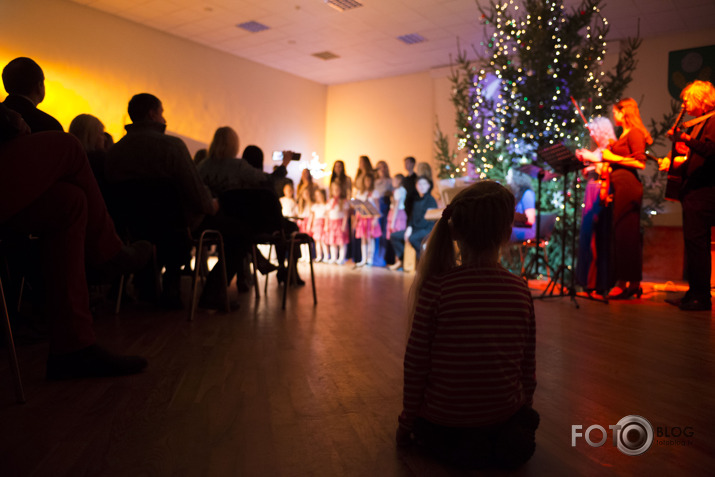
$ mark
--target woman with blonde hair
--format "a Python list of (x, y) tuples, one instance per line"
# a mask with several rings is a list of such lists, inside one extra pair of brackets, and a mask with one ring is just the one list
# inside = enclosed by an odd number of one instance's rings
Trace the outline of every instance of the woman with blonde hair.
[(433, 182), (433, 174), (432, 169), (429, 163), (425, 162), (416, 163), (415, 172), (418, 178), (421, 177), (425, 177), (431, 181), (429, 182)]
[(355, 178), (353, 185), (356, 190), (353, 192), (360, 192), (363, 188), (361, 182), (363, 177), (367, 174), (373, 174), (374, 170), (371, 163), (369, 157), (365, 155), (361, 155), (359, 158), (359, 163)]
[(646, 148), (654, 141), (641, 120), (637, 102), (631, 98), (625, 98), (613, 106), (613, 116), (615, 125), (623, 128), (620, 137), (608, 147), (602, 150), (602, 160), (610, 165), (610, 191), (613, 197), (612, 203), (613, 243), (614, 252), (613, 263), (613, 274), (608, 283), (615, 286), (609, 295), (609, 299), (628, 299), (634, 296), (640, 297), (642, 291), (640, 284), (642, 277), (642, 240), (640, 228), (640, 215), (643, 190), (637, 171), (645, 168)]
[(208, 150), (207, 156), (197, 167), (200, 176), (203, 181), (210, 189), (214, 197), (218, 197), (224, 192), (233, 189), (248, 189), (264, 187), (268, 188), (272, 186), (271, 181), (286, 176), (286, 168), (292, 158), (292, 154), (285, 150), (282, 164), (270, 175), (254, 167), (246, 160), (237, 158), (239, 149), (239, 139), (237, 134), (231, 127), (225, 126), (217, 129)]
[(69, 128), (69, 133), (75, 136), (80, 142), (83, 148), (87, 154), (90, 165), (101, 190), (106, 190), (106, 184), (104, 170), (104, 166), (106, 159), (107, 147), (105, 135), (105, 128), (102, 122), (94, 116), (89, 114), (80, 114), (73, 119)]

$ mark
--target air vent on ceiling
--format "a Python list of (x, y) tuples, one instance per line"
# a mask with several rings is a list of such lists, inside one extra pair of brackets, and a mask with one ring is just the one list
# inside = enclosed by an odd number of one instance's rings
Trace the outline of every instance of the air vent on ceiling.
[(403, 35), (396, 38), (406, 44), (410, 45), (423, 42), (427, 40), (422, 36), (418, 34), (415, 33), (411, 34)]
[(324, 52), (315, 53), (311, 55), (314, 56), (323, 60), (330, 60), (334, 59), (339, 58), (339, 56), (329, 51), (322, 51)]
[(246, 23), (237, 24), (236, 26), (249, 32), (254, 33), (262, 31), (269, 29), (269, 27), (265, 25), (255, 21), (244, 22)]
[(352, 9), (363, 6), (363, 4), (355, 0), (324, 0), (328, 5), (340, 11), (344, 11)]

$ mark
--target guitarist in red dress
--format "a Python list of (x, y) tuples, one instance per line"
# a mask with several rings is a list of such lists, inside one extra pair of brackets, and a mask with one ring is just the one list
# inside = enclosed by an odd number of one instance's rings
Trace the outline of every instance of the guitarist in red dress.
[[(696, 118), (683, 124), (685, 131), (677, 128), (667, 133), (675, 143), (684, 143), (689, 149), (685, 161), (680, 168), (683, 181), (679, 196), (682, 204), (683, 212), (683, 229), (689, 289), (683, 297), (666, 301), (686, 311), (712, 310), (710, 285), (711, 269), (711, 227), (715, 225), (715, 88), (712, 83), (697, 80), (685, 87), (681, 94), (686, 112)], [(661, 171), (668, 169), (670, 161), (666, 158), (660, 162)]]

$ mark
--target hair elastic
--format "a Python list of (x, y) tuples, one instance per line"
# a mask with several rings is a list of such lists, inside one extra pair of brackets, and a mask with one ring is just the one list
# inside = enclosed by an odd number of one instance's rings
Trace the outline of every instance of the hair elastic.
[(442, 218), (448, 221), (449, 220), (451, 216), (453, 211), (453, 207), (452, 204), (450, 204), (446, 206), (442, 213)]

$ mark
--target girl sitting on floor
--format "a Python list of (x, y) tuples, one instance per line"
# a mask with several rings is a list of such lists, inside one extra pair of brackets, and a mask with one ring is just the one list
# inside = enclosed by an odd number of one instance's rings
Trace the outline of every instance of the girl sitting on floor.
[(404, 387), (403, 410), (398, 420), (397, 440), (400, 445), (415, 443), (441, 460), (458, 467), (475, 469), (491, 466), (512, 469), (524, 464), (535, 451), (535, 433), (540, 417), (532, 408), (535, 385), (535, 326), (533, 302), (526, 283), (499, 265), (499, 248), (509, 241), (516, 202), (510, 191), (496, 182), (482, 181), (462, 190), (446, 208), (431, 234), (410, 293), (411, 313), (411, 328), (404, 361)]

